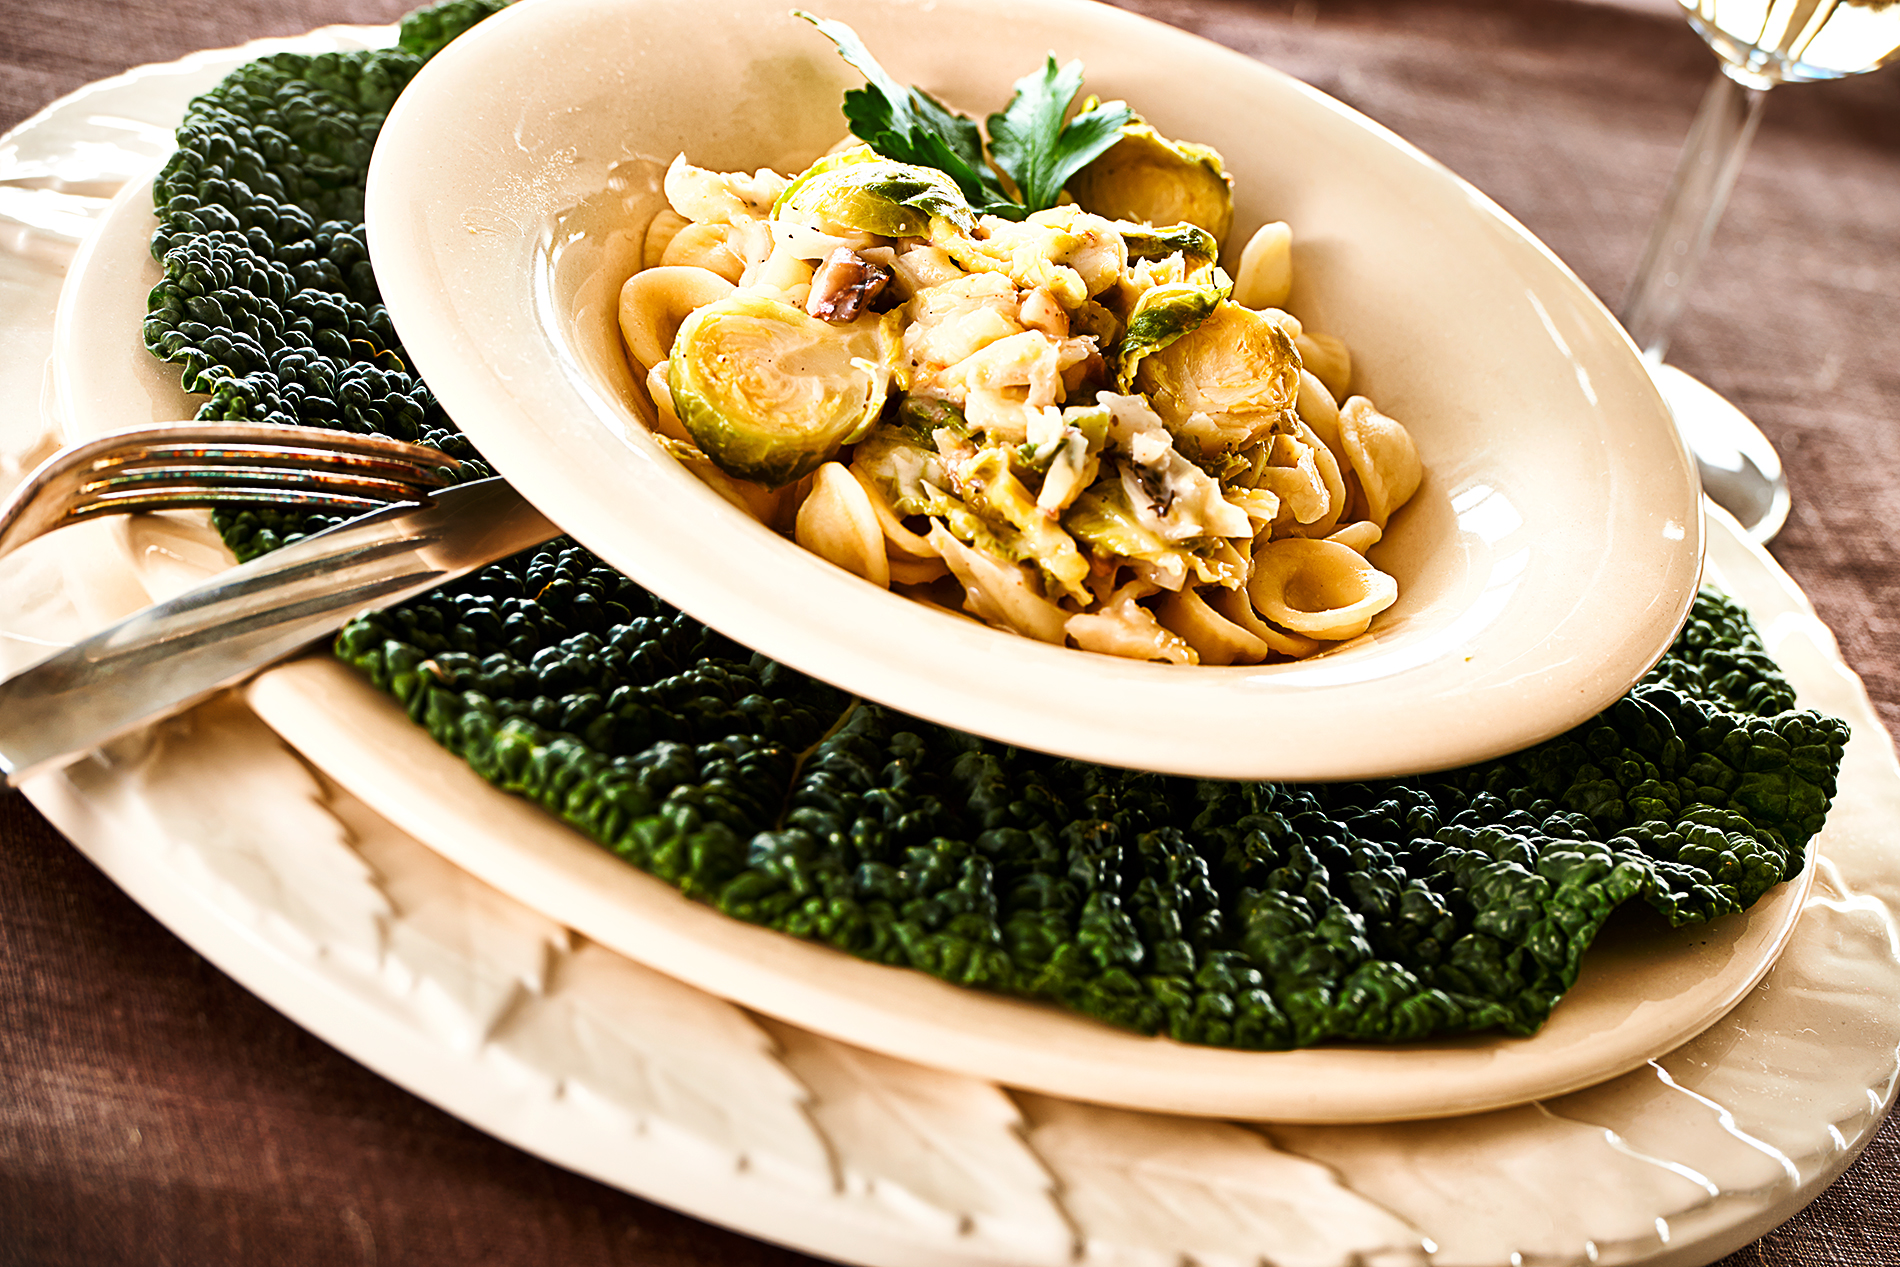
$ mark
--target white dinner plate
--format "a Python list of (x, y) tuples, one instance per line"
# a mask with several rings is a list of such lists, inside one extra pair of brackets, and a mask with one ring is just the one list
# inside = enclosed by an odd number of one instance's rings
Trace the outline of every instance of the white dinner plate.
[[(1077, 1253), (1101, 1262), (1461, 1263), (1476, 1267), (1591, 1261), (1682, 1267), (1711, 1262), (1764, 1234), (1813, 1198), (1873, 1137), (1894, 1096), (1900, 981), (1892, 912), (1900, 910), (1900, 768), (1880, 719), (1797, 586), (1717, 514), (1710, 523), (1711, 573), (1748, 607), (1806, 704), (1850, 719), (1854, 730), (1811, 893), (1787, 951), (1745, 1001), (1700, 1037), (1609, 1084), (1533, 1106), (1435, 1122), (1301, 1128), (1157, 1117), (1026, 1095), (876, 1057), (756, 1019), (599, 949), (445, 864), (277, 747), (235, 707), (206, 708), (163, 728), (155, 743), (34, 780), (26, 793), (118, 885), (207, 959), (322, 1040), (487, 1133), (619, 1189), (821, 1257), (888, 1267), (1072, 1267)], [(304, 53), (390, 40), (393, 30), (353, 28), (145, 67), (66, 99), (4, 139), (0, 171), (82, 171), (113, 187), (150, 159), (188, 94), (239, 62), (286, 45)], [(64, 640), (136, 607), (140, 581), (79, 527), (0, 562), (0, 649)], [(0, 314), (0, 463), (16, 468), (49, 418), (41, 383), (60, 271), (85, 225), (36, 226), (0, 241), (0, 274), (19, 301)], [(144, 584), (168, 586), (199, 563), (143, 542)]]
[(528, 0), (481, 24), (426, 65), (389, 113), (370, 172), (367, 237), (384, 298), (411, 359), (483, 454), (543, 511), (621, 571), (734, 639), (845, 689), (956, 728), (1079, 759), (1187, 775), (1308, 780), (1379, 777), (1458, 765), (1520, 749), (1586, 720), (1622, 694), (1665, 651), (1697, 588), (1703, 533), (1694, 470), (1640, 357), (1604, 308), (1542, 245), (1473, 188), (1351, 109), (1242, 55), (1118, 9), (1068, 0), (837, 0), (823, 14), (851, 23), (894, 74), (977, 116), (1002, 107), (1013, 81), (1054, 52), (1087, 63), (1086, 91), (1126, 99), (1165, 134), (1213, 144), (1236, 177), (1235, 249), (1262, 221), (1287, 220), (1295, 238), (1293, 314), (1351, 346), (1356, 390), (1411, 429), (1427, 473), (1372, 557), (1399, 582), (1400, 599), (1359, 639), (1307, 661), (1255, 667), (1185, 668), (1072, 651), (1016, 637), (893, 595), (818, 559), (729, 505), (664, 452), (646, 429), (616, 322), (617, 296), (661, 199), (660, 174), (677, 153), (710, 169), (800, 168), (841, 138), (840, 95), (860, 79), (782, 0), (728, 0), (712, 22), (700, 7), (653, 0)]
[[(320, 654), (263, 674), (248, 692), (256, 711), (311, 760), (394, 823), (474, 875), (592, 940), (710, 993), (815, 1032), (916, 1063), (1070, 1098), (1164, 1112), (1305, 1122), (1377, 1121), (1453, 1115), (1546, 1098), (1611, 1078), (1681, 1044), (1731, 1008), (1773, 963), (1801, 908), (1813, 870), (1771, 892), (1749, 912), (1707, 926), (1668, 931), (1653, 919), (1619, 921), (1591, 948), (1579, 983), (1534, 1038), (1476, 1036), (1394, 1047), (1339, 1045), (1295, 1052), (1255, 1053), (1187, 1045), (1128, 1033), (1058, 1008), (950, 986), (917, 971), (881, 966), (726, 917), (626, 864), (529, 802), (487, 785), (353, 670)], [(146, 294), (160, 275), (145, 246), (155, 225), (147, 184), (122, 194), (72, 268), (61, 303), (54, 380), (75, 438), (136, 421), (189, 417), (197, 403), (142, 347), (138, 331)], [(133, 562), (154, 592), (175, 590), (228, 563), (201, 517), (142, 517), (124, 524)]]

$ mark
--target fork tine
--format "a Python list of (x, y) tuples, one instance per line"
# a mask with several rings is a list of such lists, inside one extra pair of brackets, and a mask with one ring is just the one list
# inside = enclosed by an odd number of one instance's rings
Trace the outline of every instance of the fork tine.
[(437, 451), (406, 445), (424, 457), (397, 451), (371, 452), (333, 449), (303, 445), (267, 445), (252, 443), (204, 444), (165, 443), (149, 445), (136, 452), (113, 450), (96, 455), (86, 465), (93, 472), (131, 470), (146, 466), (173, 466), (178, 467), (240, 465), (347, 471), (437, 485), (446, 482), (439, 473), (442, 468), (457, 469), (463, 464)]
[(62, 523), (73, 523), (106, 515), (170, 509), (202, 509), (230, 503), (289, 504), (312, 510), (364, 513), (397, 503), (423, 500), (423, 495), (388, 497), (289, 487), (240, 486), (213, 490), (201, 488), (171, 488), (118, 493), (104, 493), (68, 510)]
[(104, 513), (122, 513), (151, 508), (207, 507), (230, 501), (280, 501), (315, 508), (329, 506), (344, 510), (421, 500), (446, 481), (438, 479), (389, 479), (284, 468), (161, 468), (141, 468), (81, 484), (67, 498), (65, 517), (71, 521)]
[(434, 449), (375, 436), (272, 424), (198, 422), (123, 430), (62, 450), (32, 472), (0, 507), (0, 555), (64, 524), (105, 514), (217, 505), (223, 502), (285, 502), (310, 508), (357, 514), (393, 502), (420, 500), (431, 490), (451, 482), (465, 464)]
[(448, 483), (438, 475), (399, 470), (392, 475), (361, 473), (347, 469), (335, 471), (301, 466), (167, 466), (120, 467), (102, 476), (77, 483), (71, 499), (80, 503), (108, 494), (129, 497), (147, 489), (155, 492), (170, 488), (202, 488), (214, 496), (217, 489), (255, 487), (297, 491), (360, 490), (362, 495), (391, 500), (406, 500)]
[(129, 429), (106, 433), (62, 450), (62, 455), (72, 462), (112, 459), (113, 454), (168, 448), (215, 453), (229, 449), (250, 446), (274, 451), (301, 447), (329, 458), (351, 455), (407, 461), (425, 469), (441, 466), (455, 469), (464, 464), (440, 451), (380, 436), (311, 427), (231, 422), (190, 422)]

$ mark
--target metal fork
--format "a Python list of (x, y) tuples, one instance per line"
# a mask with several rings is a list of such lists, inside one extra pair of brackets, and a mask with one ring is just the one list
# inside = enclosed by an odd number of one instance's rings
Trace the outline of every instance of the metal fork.
[(360, 513), (393, 503), (423, 501), (431, 490), (447, 485), (464, 464), (436, 450), (381, 437), (306, 427), (248, 423), (190, 422), (120, 430), (61, 450), (33, 471), (0, 506), (0, 557), (44, 533), (100, 515), (208, 506), (234, 502), (288, 503), (312, 509)]

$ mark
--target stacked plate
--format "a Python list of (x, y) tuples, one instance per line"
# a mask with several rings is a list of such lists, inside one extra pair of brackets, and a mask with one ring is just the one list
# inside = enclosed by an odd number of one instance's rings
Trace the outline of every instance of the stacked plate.
[[(1417, 581), (1386, 634), (1284, 674), (1111, 665), (1114, 688), (1150, 701), (1165, 721), (1156, 749), (1113, 749), (1069, 682), (1025, 698), (1024, 681), (1097, 672), (1102, 658), (1037, 648), (869, 593), (744, 522), (659, 455), (628, 406), (610, 348), (611, 305), (658, 168), (680, 149), (713, 166), (759, 166), (831, 144), (840, 73), (782, 53), (797, 23), (774, 12), (674, 40), (659, 9), (550, 0), (507, 13), (433, 61), (392, 116), (384, 139), (432, 199), (378, 174), (370, 213), (378, 271), (408, 348), (486, 456), (590, 546), (665, 596), (794, 663), (930, 717), (1077, 755), (1202, 770), (1194, 718), (1226, 741), (1274, 705), (1392, 737), (1388, 749), (1307, 744), (1304, 770), (1269, 750), (1230, 774), (1365, 775), (1452, 764), (1551, 734), (1615, 697), (1669, 638), (1707, 542), (1709, 576), (1748, 605), (1808, 705), (1849, 718), (1856, 735), (1816, 864), (1744, 917), (1674, 935), (1623, 927), (1592, 952), (1583, 981), (1536, 1038), (1262, 1054), (1188, 1048), (874, 966), (715, 916), (477, 779), (353, 676), (323, 657), (272, 670), (248, 691), (28, 791), (133, 896), (242, 982), (339, 1047), (467, 1120), (571, 1168), (753, 1234), (855, 1262), (1068, 1262), (1079, 1244), (1092, 1254), (1315, 1262), (1709, 1261), (1781, 1220), (1844, 1166), (1879, 1121), (1894, 1070), (1900, 974), (1887, 930), (1900, 782), (1885, 735), (1799, 592), (1725, 521), (1684, 502), (1681, 452), (1627, 343), (1567, 271), (1479, 196), (1346, 109), (1238, 57), (1111, 10), (1056, 4), (948, 12), (849, 4), (838, 10), (910, 77), (982, 104), (1052, 46), (1173, 132), (1214, 142), (1243, 180), (1239, 216), (1326, 226), (1302, 302), (1353, 337), (1383, 402), (1409, 413), (1431, 474), (1424, 510), (1391, 544), (1391, 568)], [(151, 273), (149, 196), (131, 180), (78, 257), (58, 309), (59, 423), (69, 436), (192, 411), (137, 339)], [(202, 524), (166, 517), (75, 537), (59, 567), (36, 555), (14, 631), (45, 636), (223, 565)], [(145, 70), (45, 116), (15, 139), (63, 155), (99, 155), (98, 97), (160, 128), (249, 49)], [(770, 64), (780, 92), (826, 102), (704, 131), (704, 111), (664, 89), (675, 74), (738, 101)], [(1022, 708), (922, 691), (912, 649), (993, 663)], [(906, 651), (881, 661), (837, 637), (833, 610), (860, 609)], [(639, 91), (607, 92), (627, 41), (666, 50)], [(1435, 345), (1433, 294), (1467, 307), (1462, 359)], [(1525, 441), (1524, 401), (1563, 420), (1558, 450)], [(1291, 120), (1275, 163), (1248, 143), (1263, 112)], [(1526, 683), (1564, 703), (1528, 723), (1505, 702)], [(386, 40), (389, 32), (333, 29), (294, 43), (308, 49)], [(1299, 181), (1301, 145), (1341, 156), (1325, 181)], [(562, 36), (571, 21), (590, 25), (586, 57)], [(1477, 667), (1439, 677), (1454, 645)], [(1627, 638), (1594, 639), (1609, 609)]]

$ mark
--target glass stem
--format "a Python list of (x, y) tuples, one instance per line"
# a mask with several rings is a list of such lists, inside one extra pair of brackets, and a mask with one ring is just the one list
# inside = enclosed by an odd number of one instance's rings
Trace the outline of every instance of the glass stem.
[(1690, 277), (1708, 245), (1756, 129), (1767, 89), (1739, 82), (1724, 70), (1718, 73), (1704, 97), (1638, 268), (1621, 302), (1619, 317), (1640, 349), (1652, 360), (1661, 361), (1672, 327), (1683, 306)]

